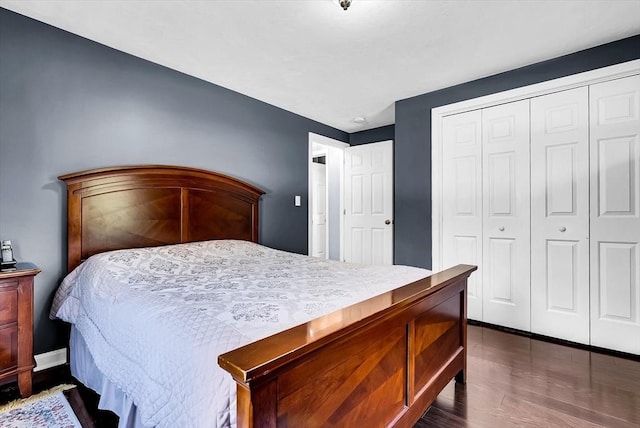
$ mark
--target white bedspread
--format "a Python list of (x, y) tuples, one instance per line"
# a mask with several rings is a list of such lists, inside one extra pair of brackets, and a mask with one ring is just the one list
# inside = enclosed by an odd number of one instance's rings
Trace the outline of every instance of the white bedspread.
[(145, 425), (165, 427), (219, 427), (236, 426), (235, 384), (230, 376), (217, 366), (217, 356), (232, 349), (429, 275), (427, 270), (403, 266), (366, 266), (336, 262), (289, 253), (242, 241), (220, 240), (160, 247), (115, 251), (91, 257), (66, 277), (56, 294), (50, 315), (74, 324), (81, 333), (99, 369), (134, 401)]

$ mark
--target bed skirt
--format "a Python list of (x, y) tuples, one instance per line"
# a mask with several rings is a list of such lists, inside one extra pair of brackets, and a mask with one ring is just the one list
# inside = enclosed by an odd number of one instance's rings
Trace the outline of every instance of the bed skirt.
[(85, 343), (81, 334), (76, 328), (72, 326), (70, 340), (70, 360), (71, 374), (83, 384), (100, 395), (98, 406), (99, 409), (112, 411), (119, 416), (119, 428), (151, 428), (142, 424), (140, 417), (135, 404), (127, 395), (105, 377), (96, 366), (93, 358)]

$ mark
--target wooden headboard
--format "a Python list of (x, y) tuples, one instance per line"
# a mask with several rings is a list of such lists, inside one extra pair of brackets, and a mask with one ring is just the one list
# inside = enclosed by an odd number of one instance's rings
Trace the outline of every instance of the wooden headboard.
[(68, 271), (72, 270), (91, 255), (111, 250), (172, 244), (213, 239), (239, 239), (258, 242), (258, 201), (264, 191), (231, 177), (210, 171), (184, 167), (153, 165), (137, 165), (95, 169), (63, 175), (58, 178), (67, 184), (68, 256)]

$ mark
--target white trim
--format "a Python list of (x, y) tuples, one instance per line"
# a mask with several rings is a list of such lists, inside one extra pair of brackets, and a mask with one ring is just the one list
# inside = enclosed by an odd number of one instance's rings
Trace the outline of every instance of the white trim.
[(347, 143), (324, 136), (310, 132), (309, 133), (309, 139), (310, 143), (314, 142), (319, 144), (324, 145), (335, 147), (342, 149), (351, 146)]
[(432, 162), (432, 270), (437, 271), (442, 269), (442, 255), (440, 250), (442, 246), (442, 238), (441, 234), (442, 226), (441, 210), (442, 200), (442, 148), (442, 121), (443, 117), (459, 113), (530, 98), (602, 82), (626, 77), (640, 73), (640, 60), (633, 60), (627, 62), (530, 85), (434, 108), (431, 112), (432, 133), (431, 138)]
[[(346, 147), (344, 147), (342, 153), (342, 158), (341, 160), (342, 164), (339, 170), (339, 201), (340, 205), (339, 210), (340, 215), (339, 216), (340, 239), (339, 258), (340, 261), (344, 261), (344, 215), (345, 211), (344, 202), (344, 176), (345, 156), (344, 154)], [(349, 147), (349, 145), (346, 146)]]
[(432, 109), (432, 115), (445, 116), (511, 102), (575, 88), (630, 76), (640, 73), (640, 59), (602, 68), (555, 79), (488, 95), (438, 107)]
[[(308, 201), (307, 205), (308, 217), (308, 255), (312, 255), (312, 213), (310, 208), (309, 197), (312, 193), (312, 180), (311, 171), (314, 153), (313, 145), (315, 143), (326, 146), (338, 148), (343, 150), (351, 145), (347, 143), (343, 142), (321, 135), (309, 132), (308, 139)], [(339, 260), (343, 260), (343, 215), (339, 216), (340, 238), (340, 251)], [(343, 184), (344, 168), (340, 168), (340, 212), (344, 212), (343, 201)], [(329, 179), (329, 167), (327, 164), (327, 182)], [(327, 246), (327, 251), (326, 257), (329, 258), (329, 247)], [(327, 225), (327, 234), (329, 233), (329, 229)], [(327, 238), (327, 245), (330, 244)], [(327, 187), (327, 193), (328, 191), (328, 184)]]
[(436, 116), (435, 109), (432, 109), (432, 135), (431, 139), (432, 149), (432, 205), (431, 209), (432, 213), (432, 254), (431, 267), (432, 271), (437, 272), (443, 270), (442, 261), (442, 255), (440, 250), (442, 246), (442, 238), (441, 234), (442, 228), (442, 221), (441, 216), (442, 206), (442, 182), (441, 178), (442, 174), (442, 140), (441, 136), (442, 128), (442, 116)]
[(40, 354), (34, 356), (36, 362), (36, 366), (33, 371), (36, 372), (58, 366), (63, 365), (67, 363), (67, 348), (62, 348), (55, 350)]

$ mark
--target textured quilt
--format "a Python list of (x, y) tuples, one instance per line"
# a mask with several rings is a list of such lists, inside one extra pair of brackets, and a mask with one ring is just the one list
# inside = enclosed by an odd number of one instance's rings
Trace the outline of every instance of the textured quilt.
[(74, 324), (83, 336), (98, 369), (134, 401), (145, 425), (165, 427), (222, 427), (235, 426), (236, 409), (235, 384), (230, 376), (217, 366), (217, 355), (427, 276), (430, 271), (404, 266), (367, 266), (337, 262), (279, 251), (246, 241), (220, 240), (150, 248), (113, 251), (93, 256), (66, 277), (55, 295), (51, 316)]

